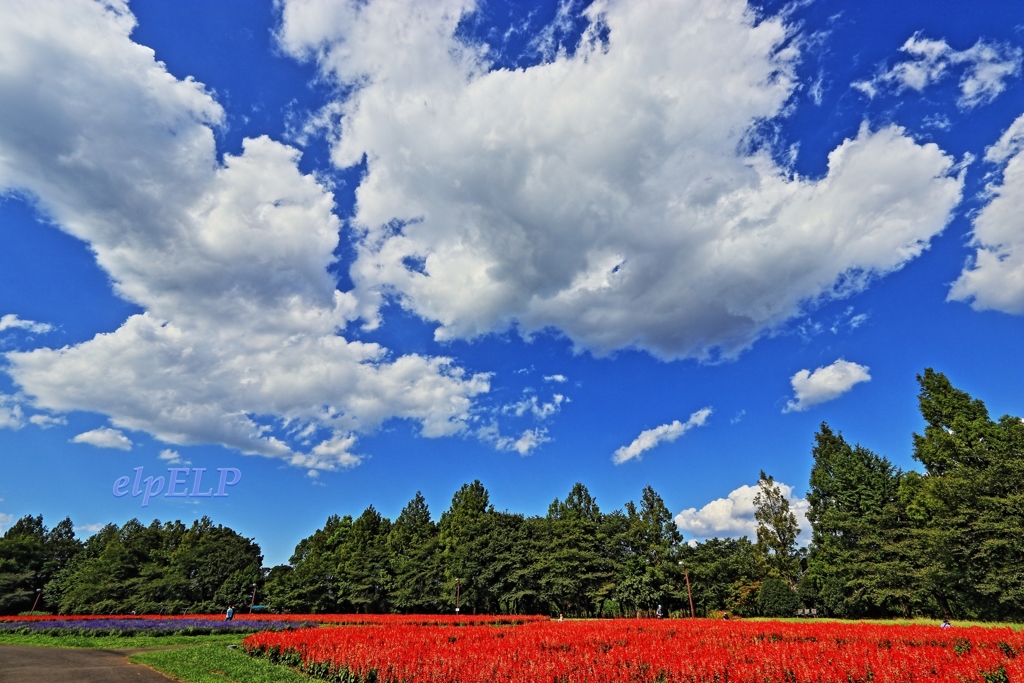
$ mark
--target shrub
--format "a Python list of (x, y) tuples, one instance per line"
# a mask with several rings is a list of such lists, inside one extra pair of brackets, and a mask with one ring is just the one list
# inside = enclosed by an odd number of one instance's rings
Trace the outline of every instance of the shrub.
[(771, 577), (764, 580), (761, 584), (757, 599), (758, 612), (763, 616), (770, 617), (793, 617), (800, 605), (798, 597), (787, 582), (779, 578)]

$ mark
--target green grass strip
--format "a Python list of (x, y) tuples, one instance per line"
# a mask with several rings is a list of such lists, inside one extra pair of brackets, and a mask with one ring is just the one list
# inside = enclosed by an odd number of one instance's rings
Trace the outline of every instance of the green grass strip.
[(226, 645), (218, 644), (135, 654), (129, 657), (131, 661), (145, 665), (185, 683), (224, 683), (228, 681), (235, 683), (309, 683), (310, 679), (286, 667), (273, 664), (267, 660), (249, 657), (240, 649), (229, 649)]
[(240, 644), (244, 636), (233, 634), (186, 636), (169, 635), (165, 636), (87, 636), (75, 635), (53, 636), (34, 634), (27, 635), (0, 633), (0, 644), (68, 648), (135, 649), (175, 646), (190, 646), (210, 644), (217, 644), (225, 647), (230, 644)]

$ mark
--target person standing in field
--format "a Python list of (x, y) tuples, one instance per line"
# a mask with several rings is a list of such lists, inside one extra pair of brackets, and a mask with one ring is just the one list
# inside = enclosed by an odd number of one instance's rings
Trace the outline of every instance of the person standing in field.
[(234, 610), (233, 606), (229, 606), (226, 613), (226, 617), (225, 620), (230, 622), (233, 618), (234, 614)]

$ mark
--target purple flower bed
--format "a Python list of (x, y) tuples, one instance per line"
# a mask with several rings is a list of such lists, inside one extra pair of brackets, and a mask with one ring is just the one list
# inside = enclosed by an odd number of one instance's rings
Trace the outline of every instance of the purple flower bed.
[(56, 619), (27, 622), (0, 622), (0, 633), (35, 634), (60, 636), (64, 635), (123, 636), (146, 635), (158, 636), (167, 635), (205, 635), (217, 633), (252, 633), (264, 630), (283, 630), (316, 626), (316, 623), (259, 620), (187, 619), (150, 619), (118, 618), (87, 620), (66, 620)]

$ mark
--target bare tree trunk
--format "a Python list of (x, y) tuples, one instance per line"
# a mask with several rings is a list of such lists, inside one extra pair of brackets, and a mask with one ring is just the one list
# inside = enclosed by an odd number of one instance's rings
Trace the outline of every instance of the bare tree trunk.
[(933, 595), (941, 609), (944, 617), (947, 620), (952, 620), (953, 616), (948, 600), (945, 595), (937, 591), (933, 591)]

